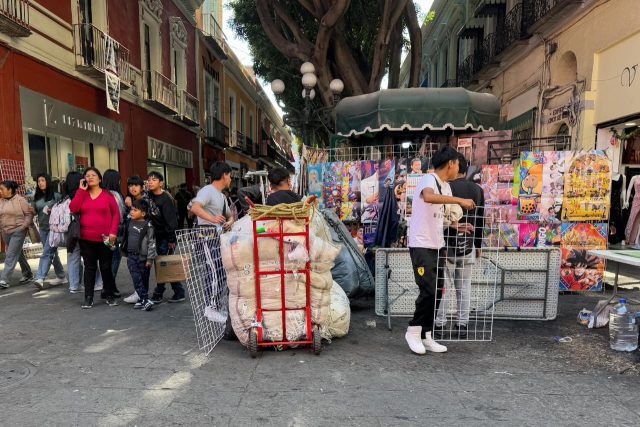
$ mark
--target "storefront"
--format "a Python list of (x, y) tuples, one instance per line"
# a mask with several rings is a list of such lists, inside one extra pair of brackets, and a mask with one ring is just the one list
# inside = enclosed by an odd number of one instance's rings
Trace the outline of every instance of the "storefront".
[(232, 187), (240, 188), (247, 185), (248, 181), (244, 179), (244, 175), (249, 171), (253, 171), (257, 170), (257, 162), (245, 156), (230, 149), (225, 149), (225, 161), (232, 169), (231, 177), (233, 182)]
[(122, 124), (99, 115), (76, 107), (24, 87), (19, 87), (25, 167), (25, 174), (34, 178), (38, 174), (44, 172), (49, 173), (53, 179), (63, 179), (69, 171), (82, 171), (91, 165), (102, 171), (108, 169), (119, 169), (118, 160), (118, 151), (124, 149), (124, 128)]
[(187, 171), (193, 169), (193, 153), (168, 143), (164, 142), (152, 137), (148, 137), (148, 156), (147, 171), (150, 172), (154, 171), (162, 174), (164, 178), (165, 186), (172, 194), (176, 193), (179, 185), (183, 183), (187, 183)]

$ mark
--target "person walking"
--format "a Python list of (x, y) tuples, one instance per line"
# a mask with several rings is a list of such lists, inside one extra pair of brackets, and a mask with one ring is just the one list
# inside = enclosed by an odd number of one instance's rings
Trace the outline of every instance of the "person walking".
[(114, 295), (115, 281), (112, 272), (112, 263), (113, 257), (112, 250), (115, 246), (120, 219), (120, 212), (116, 201), (111, 193), (102, 188), (102, 175), (96, 168), (90, 167), (85, 170), (84, 177), (80, 182), (80, 187), (70, 204), (70, 211), (74, 214), (80, 214), (80, 249), (84, 263), (84, 275), (85, 297), (82, 307), (86, 309), (93, 307), (93, 296), (97, 270), (99, 266), (104, 284), (104, 290), (106, 301), (109, 306), (114, 306), (118, 305)]
[[(114, 280), (117, 278), (117, 274), (122, 257), (118, 242), (122, 240), (125, 230), (125, 224), (124, 219), (127, 212), (124, 198), (121, 193), (121, 178), (119, 172), (113, 169), (109, 169), (104, 172), (103, 187), (111, 193), (117, 203), (120, 213), (120, 225), (118, 230), (116, 247), (113, 251), (112, 268), (112, 273)], [(117, 286), (114, 292), (114, 296), (118, 298), (121, 296)]]
[[(69, 239), (67, 235), (66, 243), (67, 249), (67, 268), (69, 284), (69, 292), (73, 294), (80, 293), (82, 286), (82, 273), (83, 269), (80, 248), (80, 246), (77, 240)], [(69, 204), (76, 194), (80, 186), (80, 181), (84, 178), (80, 172), (72, 171), (67, 174), (63, 188), (64, 197), (63, 202)], [(69, 215), (72, 215), (69, 208)]]
[(156, 257), (156, 244), (153, 227), (147, 217), (147, 213), (149, 209), (149, 204), (143, 199), (133, 200), (130, 216), (123, 241), (122, 249), (123, 253), (127, 258), (127, 264), (134, 286), (138, 300), (134, 305), (134, 309), (141, 309), (145, 311), (151, 311), (154, 305), (148, 298), (150, 270)]
[(447, 352), (447, 347), (435, 342), (432, 336), (434, 314), (438, 307), (441, 292), (444, 281), (444, 260), (446, 259), (444, 235), (444, 204), (458, 204), (464, 209), (472, 209), (476, 207), (473, 200), (453, 197), (448, 182), (458, 177), (458, 152), (447, 145), (434, 154), (432, 161), (435, 172), (423, 176), (417, 185), (412, 203), (412, 212), (409, 229), (408, 242), (415, 280), (419, 289), (419, 294), (415, 303), (416, 309), (404, 336), (412, 352), (419, 354), (425, 354), (427, 350), (431, 352)]
[[(173, 254), (176, 244), (176, 240), (175, 231), (177, 227), (177, 211), (173, 197), (163, 190), (164, 178), (159, 172), (153, 171), (149, 173), (147, 181), (148, 189), (148, 195), (151, 202), (150, 213), (150, 218), (155, 232), (156, 242), (156, 249), (159, 256)], [(174, 281), (171, 285), (174, 294), (168, 301), (171, 303), (181, 302), (185, 300), (185, 292), (182, 283)], [(157, 283), (151, 299), (154, 304), (160, 304), (163, 300), (163, 296), (165, 289), (165, 283)]]
[(453, 197), (474, 200), (476, 208), (469, 211), (465, 211), (457, 226), (450, 226), (445, 229), (445, 238), (447, 245), (447, 258), (445, 272), (447, 288), (437, 312), (434, 335), (438, 338), (448, 337), (447, 332), (442, 330), (446, 323), (446, 311), (455, 289), (457, 313), (457, 322), (451, 336), (463, 339), (467, 337), (471, 293), (471, 278), (472, 268), (481, 252), (484, 222), (484, 196), (483, 189), (477, 184), (465, 178), (468, 171), (468, 162), (462, 154), (458, 152), (459, 168), (458, 177), (449, 183)]
[(52, 207), (61, 200), (61, 195), (57, 192), (55, 192), (49, 175), (45, 173), (41, 173), (37, 175), (37, 187), (35, 193), (34, 200), (31, 205), (38, 219), (38, 227), (43, 247), (43, 251), (35, 278), (34, 285), (40, 289), (44, 289), (44, 282), (47, 277), (50, 268), (53, 263), (56, 279), (49, 281), (50, 285), (55, 286), (63, 284), (67, 282), (64, 269), (60, 260), (57, 246), (51, 246), (49, 240), (49, 220)]
[(9, 287), (9, 281), (17, 263), (19, 263), (22, 271), (22, 278), (19, 283), (25, 283), (33, 279), (33, 275), (30, 267), (23, 252), (23, 244), (29, 227), (33, 221), (33, 214), (26, 199), (17, 193), (19, 185), (14, 181), (6, 180), (0, 183), (0, 230), (6, 249), (5, 265), (3, 270), (0, 274), (0, 287), (5, 289)]

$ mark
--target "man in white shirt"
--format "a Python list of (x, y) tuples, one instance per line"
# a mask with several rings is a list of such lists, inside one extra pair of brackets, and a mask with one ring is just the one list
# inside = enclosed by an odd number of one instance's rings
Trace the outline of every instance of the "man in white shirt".
[(446, 256), (444, 234), (444, 204), (458, 204), (464, 209), (475, 209), (474, 200), (453, 197), (448, 182), (457, 178), (459, 167), (458, 152), (447, 145), (437, 151), (431, 159), (435, 172), (423, 176), (417, 185), (412, 203), (412, 214), (409, 225), (408, 242), (416, 282), (420, 292), (416, 302), (416, 309), (407, 329), (405, 338), (411, 350), (417, 354), (425, 354), (427, 350), (433, 352), (446, 352), (447, 348), (434, 341), (432, 334), (434, 314), (441, 297), (436, 298), (436, 288), (440, 293), (444, 283), (444, 267)]
[(231, 182), (231, 167), (225, 163), (218, 161), (213, 164), (210, 169), (212, 183), (199, 190), (192, 203), (191, 212), (198, 217), (198, 226), (222, 226), (226, 230), (230, 229), (233, 219), (231, 210), (222, 191), (230, 186)]

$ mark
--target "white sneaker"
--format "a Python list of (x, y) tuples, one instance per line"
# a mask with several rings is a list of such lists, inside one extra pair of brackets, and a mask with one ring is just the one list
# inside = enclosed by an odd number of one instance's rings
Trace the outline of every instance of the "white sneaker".
[(34, 285), (39, 289), (43, 289), (44, 287), (44, 279), (35, 279), (33, 282)]
[(126, 303), (132, 304), (135, 304), (139, 302), (139, 297), (137, 293), (137, 292), (134, 291), (134, 293), (127, 297), (122, 300)]
[(429, 332), (426, 336), (426, 338), (421, 341), (425, 349), (425, 350), (436, 353), (442, 353), (447, 352), (447, 347), (436, 342), (432, 337), (431, 332)]
[(9, 285), (4, 281), (0, 281), (0, 288), (7, 289), (9, 288)]
[(102, 291), (103, 289), (103, 283), (97, 284), (96, 282), (94, 289), (94, 291)]
[(68, 281), (66, 277), (62, 278), (57, 278), (53, 279), (50, 281), (49, 282), (51, 286), (57, 286), (68, 283)]
[(405, 335), (405, 338), (412, 352), (420, 355), (425, 354), (426, 351), (422, 341), (421, 340), (421, 332), (422, 326), (409, 326)]

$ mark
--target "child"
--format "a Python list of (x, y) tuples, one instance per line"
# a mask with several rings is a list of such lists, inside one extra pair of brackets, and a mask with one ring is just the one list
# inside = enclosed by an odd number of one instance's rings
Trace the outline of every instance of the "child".
[(145, 200), (139, 199), (132, 202), (130, 214), (130, 220), (125, 234), (124, 241), (122, 245), (123, 255), (127, 257), (127, 265), (133, 281), (136, 292), (139, 297), (139, 301), (135, 303), (134, 309), (142, 309), (146, 311), (152, 310), (154, 305), (148, 298), (150, 269), (156, 256), (156, 244), (153, 227), (147, 217), (149, 209), (149, 204)]

